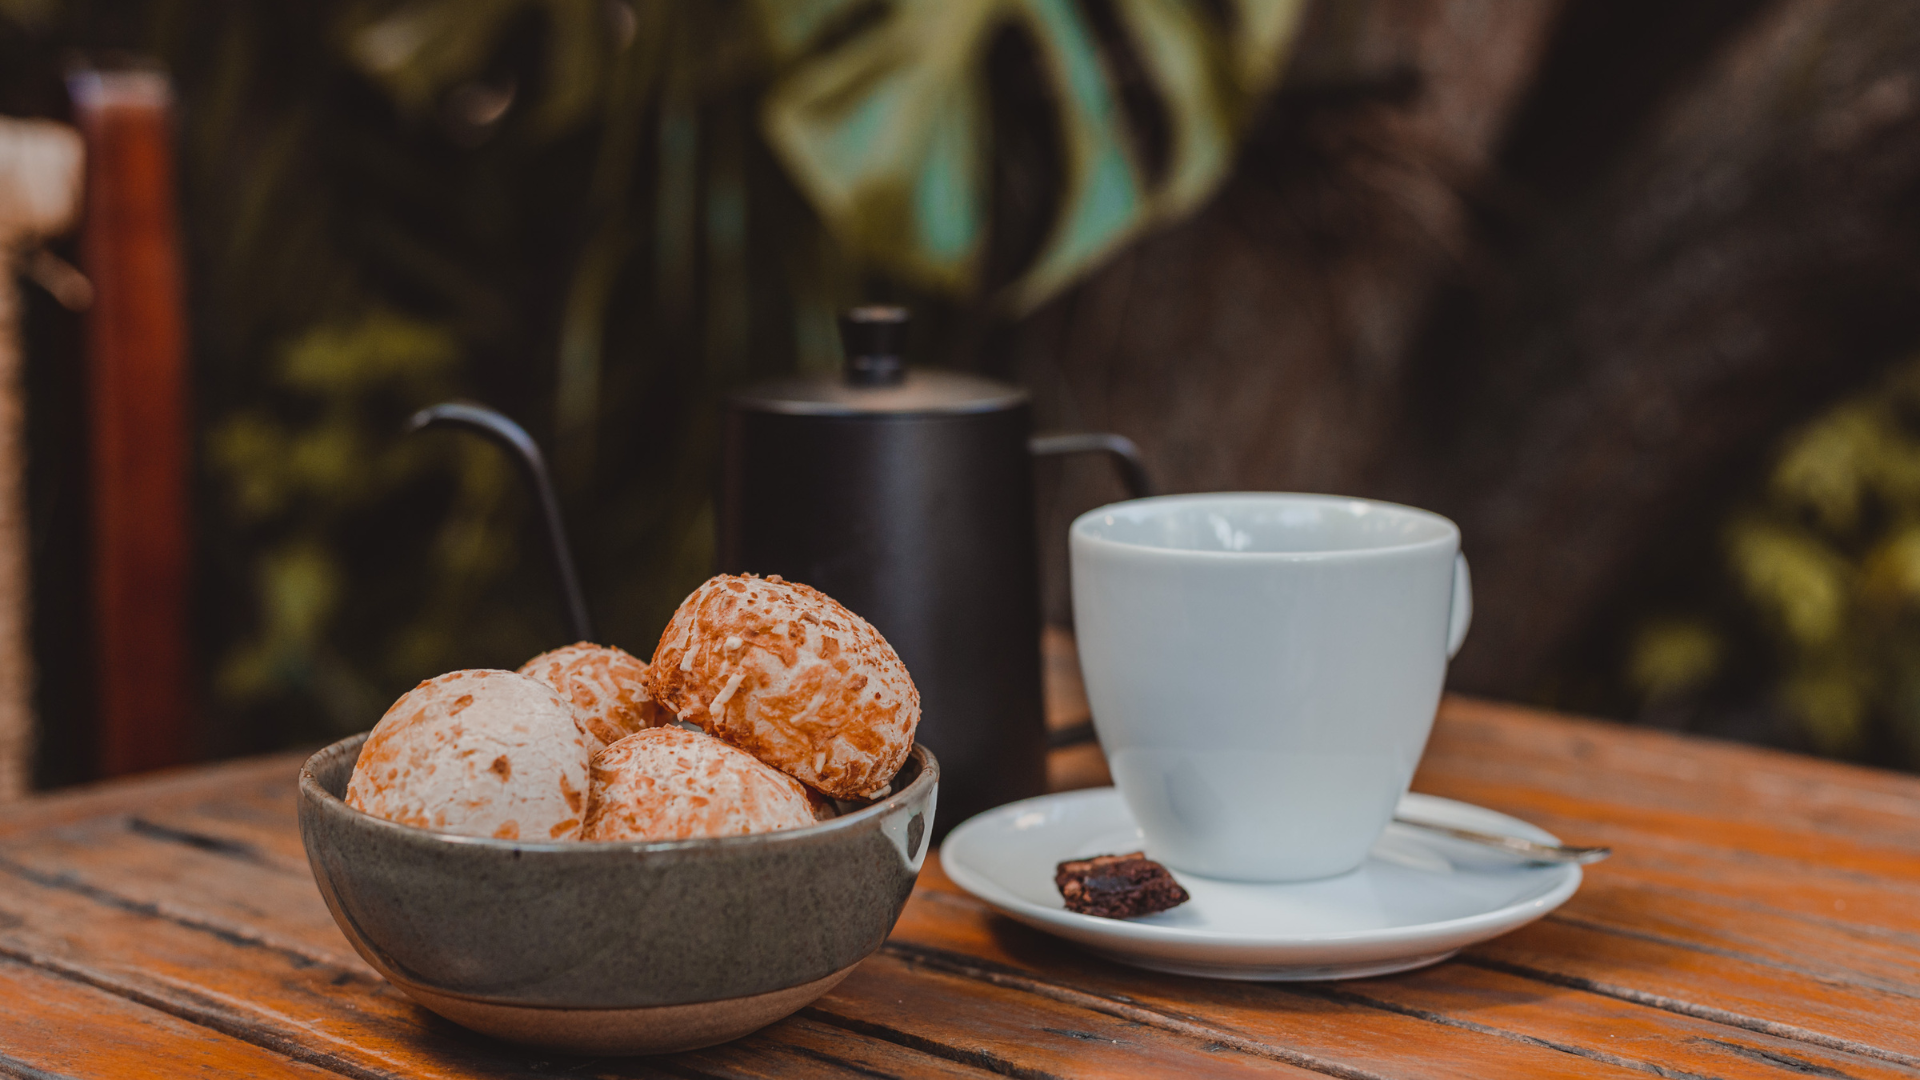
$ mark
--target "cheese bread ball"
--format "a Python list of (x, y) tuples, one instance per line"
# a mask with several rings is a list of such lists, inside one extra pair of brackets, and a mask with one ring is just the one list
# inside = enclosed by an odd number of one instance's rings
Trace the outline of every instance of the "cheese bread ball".
[(746, 753), (706, 734), (671, 726), (648, 729), (622, 739), (595, 755), (592, 761), (590, 806), (581, 837), (586, 840), (666, 840), (740, 835), (808, 826), (817, 820), (807, 789), (791, 778)]
[(911, 748), (920, 713), (919, 694), (896, 652), (871, 625), (816, 589), (775, 577), (722, 576), (707, 581), (682, 603), (663, 634), (647, 676), (648, 690), (659, 705), (824, 793), (839, 798), (872, 797), (886, 790)]
[(576, 722), (573, 707), (549, 686), (514, 672), (466, 669), (425, 681), (401, 697), (384, 715), (361, 748), (346, 794), (347, 805), (394, 822), (473, 836), (544, 841), (578, 839), (588, 794), (589, 740)]
[(550, 686), (574, 706), (578, 722), (590, 739), (590, 751), (596, 751), (630, 734), (662, 722), (643, 682), (648, 664), (619, 648), (581, 642), (540, 654), (522, 665), (518, 672)]

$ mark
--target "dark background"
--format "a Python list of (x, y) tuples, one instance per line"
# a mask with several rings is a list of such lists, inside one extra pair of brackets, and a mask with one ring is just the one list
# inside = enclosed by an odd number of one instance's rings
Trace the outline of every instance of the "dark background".
[[(920, 287), (842, 252), (759, 137), (755, 109), (767, 86), (744, 5), (596, 4), (600, 80), (589, 83), (532, 5), (460, 79), (411, 94), (367, 76), (345, 43), (346, 3), (0, 3), (0, 113), (65, 117), (64, 73), (76, 65), (160, 64), (174, 77), (196, 384), (199, 651), (210, 755), (256, 751), (362, 728), (406, 685), (453, 666), (514, 666), (562, 632), (539, 547), (510, 470), (482, 447), (395, 435), (413, 408), (457, 394), (500, 405), (553, 450), (595, 614), (609, 640), (646, 655), (672, 607), (710, 566), (714, 399), (761, 374), (832, 365), (835, 345), (820, 313), (875, 299), (916, 309), (915, 362), (977, 370), (1026, 385), (1047, 428), (1117, 430), (1140, 441), (1166, 490), (1326, 490), (1414, 502), (1459, 520), (1476, 577), (1476, 626), (1452, 673), (1453, 688), (1911, 768), (1920, 752), (1920, 393), (1911, 360), (1920, 326), (1920, 8), (1865, 0), (1316, 0), (1279, 88), (1260, 100), (1228, 180), (1200, 209), (1133, 242), (1031, 312), (994, 299), (1030, 263), (1058, 209), (1059, 152), (1049, 84), (1032, 43), (1010, 28), (983, 54), (991, 124), (992, 225), (981, 285), (959, 294)], [(29, 287), (29, 413), (44, 785), (89, 776), (83, 409), (78, 320)], [(1041, 489), (1047, 616), (1066, 622), (1064, 523), (1120, 492), (1098, 464), (1044, 465)], [(1101, 0), (1086, 0), (1145, 171), (1165, 159), (1171, 123)], [(597, 358), (587, 407), (561, 390), (570, 347)], [(645, 80), (622, 82), (619, 57), (651, 49)]]

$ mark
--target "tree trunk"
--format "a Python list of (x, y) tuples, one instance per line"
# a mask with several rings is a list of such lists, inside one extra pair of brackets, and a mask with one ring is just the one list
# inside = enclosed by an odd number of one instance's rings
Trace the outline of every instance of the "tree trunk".
[[(1164, 491), (1254, 488), (1355, 493), (1367, 490), (1378, 450), (1402, 411), (1410, 359), (1434, 291), (1471, 252), (1467, 185), (1490, 171), (1501, 128), (1531, 79), (1558, 4), (1485, 0), (1382, 0), (1318, 6), (1304, 31), (1286, 84), (1225, 191), (1197, 217), (1140, 243), (1019, 328), (1011, 351), (1020, 380), (1033, 389), (1042, 427), (1118, 431), (1139, 440)], [(1064, 526), (1072, 513), (1120, 496), (1097, 472), (1070, 466), (1063, 492), (1044, 490), (1049, 619), (1066, 621)]]
[[(1497, 5), (1475, 0), (1406, 0), (1369, 6), (1358, 25), (1320, 14), (1293, 76), (1234, 182), (1202, 215), (1139, 246), (1015, 333), (1020, 370), (1052, 426), (1119, 430), (1142, 442), (1169, 490), (1249, 488), (1333, 491), (1395, 498), (1445, 512), (1460, 522), (1476, 577), (1476, 626), (1454, 669), (1455, 684), (1481, 692), (1533, 696), (1650, 556), (1699, 519), (1704, 497), (1751, 464), (1779, 432), (1907, 347), (1919, 331), (1916, 192), (1920, 187), (1920, 8), (1855, 0), (1725, 1), (1678, 10), (1574, 0), (1554, 30), (1552, 5)], [(1055, 500), (1054, 535), (1071, 512), (1116, 495), (1092, 475), (1072, 474)], [(1050, 546), (1051, 580), (1064, 582), (1064, 545)], [(1508, 119), (1525, 118), (1503, 145)], [(1049, 614), (1066, 613), (1057, 588)]]
[(1909, 347), (1919, 329), (1916, 194), (1920, 194), (1920, 7), (1858, 1), (1784, 0), (1742, 29), (1688, 85), (1682, 86), (1590, 189), (1503, 258), (1503, 277), (1476, 290), (1477, 328), (1431, 341), (1422, 378), (1437, 389), (1431, 423), (1403, 423), (1383, 460), (1378, 490), (1431, 502), (1458, 516), (1473, 542), (1480, 585), (1491, 612), (1455, 672), (1461, 686), (1511, 694), (1532, 690), (1640, 567), (1707, 505), (1724, 506), (1724, 486), (1759, 459), (1784, 429)]

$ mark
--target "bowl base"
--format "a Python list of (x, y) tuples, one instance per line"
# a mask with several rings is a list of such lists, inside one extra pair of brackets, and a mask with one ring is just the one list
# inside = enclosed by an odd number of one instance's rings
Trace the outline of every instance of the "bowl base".
[(504, 1005), (448, 995), (388, 977), (391, 982), (419, 1004), (461, 1026), (503, 1040), (581, 1056), (615, 1056), (669, 1053), (703, 1048), (736, 1039), (794, 1013), (826, 993), (849, 974), (857, 963), (805, 984), (765, 993), (696, 1003), (616, 1009), (536, 1007)]

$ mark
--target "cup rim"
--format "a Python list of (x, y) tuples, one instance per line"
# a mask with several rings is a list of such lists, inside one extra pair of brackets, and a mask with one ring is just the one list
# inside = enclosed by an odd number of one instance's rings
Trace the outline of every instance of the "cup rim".
[[(344, 815), (361, 826), (417, 843), (483, 849), (545, 856), (604, 852), (659, 854), (679, 852), (723, 851), (750, 846), (802, 844), (825, 839), (885, 817), (918, 799), (924, 790), (938, 784), (940, 767), (932, 752), (916, 739), (910, 748), (908, 761), (918, 760), (921, 770), (906, 786), (858, 810), (804, 827), (738, 835), (667, 840), (510, 840), (457, 833), (396, 822), (356, 809), (326, 789), (313, 771), (322, 755), (343, 751), (348, 743), (363, 742), (371, 730), (349, 735), (311, 754), (301, 766), (298, 785), (304, 799), (330, 813)], [(932, 814), (925, 825), (931, 835)]]
[[(1382, 500), (1316, 493), (1245, 491), (1222, 491), (1154, 496), (1110, 503), (1077, 516), (1069, 527), (1069, 538), (1074, 544), (1108, 548), (1141, 557), (1278, 563), (1291, 562), (1346, 561), (1392, 556), (1440, 547), (1459, 549), (1461, 533), (1457, 524), (1443, 515), (1420, 508)], [(1106, 537), (1092, 531), (1096, 521), (1120, 508), (1135, 508), (1147, 505), (1172, 506), (1211, 502), (1253, 502), (1334, 505), (1360, 505), (1403, 514), (1441, 525), (1443, 532), (1435, 537), (1370, 547), (1297, 551), (1235, 551), (1195, 548), (1173, 548)]]

